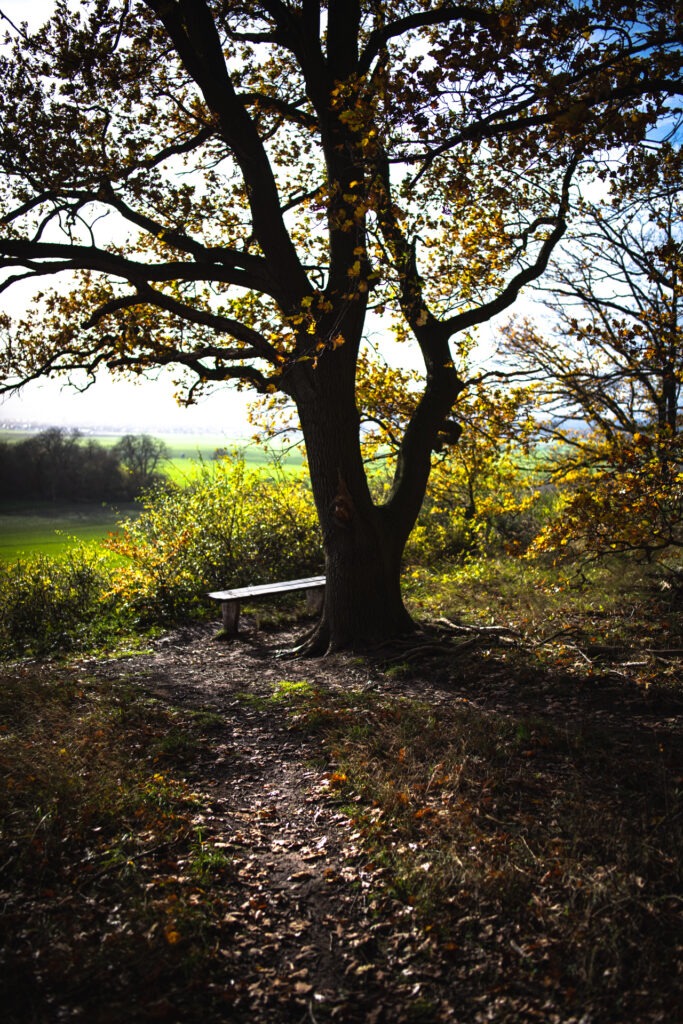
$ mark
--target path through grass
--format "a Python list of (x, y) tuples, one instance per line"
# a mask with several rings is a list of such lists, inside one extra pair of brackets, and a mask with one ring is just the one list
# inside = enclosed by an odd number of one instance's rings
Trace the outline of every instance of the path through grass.
[[(681, 950), (681, 659), (670, 662), (666, 685), (640, 685), (637, 667), (569, 662), (563, 635), (539, 646), (528, 637), (502, 642), (427, 644), (417, 660), (409, 647), (380, 657), (278, 662), (272, 655), (293, 637), (249, 633), (229, 646), (210, 643), (211, 627), (197, 626), (168, 635), (150, 654), (127, 659), (11, 666), (0, 689), (1, 855), (5, 880), (1, 977), (11, 1024), (43, 1019), (90, 1019), (106, 1001), (110, 1024), (136, 1019), (279, 1024), (286, 1020), (452, 1024), (456, 1022), (650, 1024), (674, 1020), (682, 992), (675, 965)], [(584, 621), (594, 642), (610, 640), (620, 614), (614, 606), (601, 634), (599, 618)]]

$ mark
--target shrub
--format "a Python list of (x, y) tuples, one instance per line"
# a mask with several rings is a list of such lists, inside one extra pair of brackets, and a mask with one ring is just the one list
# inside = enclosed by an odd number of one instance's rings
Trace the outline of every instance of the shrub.
[(492, 554), (524, 552), (552, 514), (556, 498), (553, 488), (541, 486), (537, 454), (527, 458), (523, 450), (514, 450), (487, 460), (476, 467), (476, 473), (467, 470), (456, 446), (447, 458), (437, 462), (433, 468), (423, 506), (406, 548), (406, 559), (411, 565), (432, 565), (457, 558), (466, 553)]
[(611, 558), (615, 555), (630, 554), (651, 562), (665, 556), (678, 560), (683, 544), (683, 442), (680, 436), (663, 430), (632, 434), (604, 434), (597, 431), (579, 438), (561, 461), (562, 452), (554, 470), (562, 485), (562, 499), (557, 516), (550, 520), (533, 545), (534, 551), (552, 552), (557, 559), (569, 561)]
[(322, 557), (313, 500), (303, 481), (278, 472), (248, 471), (242, 461), (223, 460), (203, 467), (190, 485), (168, 484), (144, 494), (139, 518), (125, 520), (106, 546), (120, 557), (117, 565), (107, 551), (79, 543), (59, 559), (42, 555), (0, 566), (0, 656), (40, 655), (84, 646), (140, 624), (164, 623), (188, 617), (203, 617), (208, 610), (205, 592), (218, 588), (311, 574), (320, 568)]
[(40, 655), (59, 649), (70, 649), (91, 642), (105, 627), (110, 618), (108, 606), (103, 596), (110, 585), (112, 569), (105, 554), (93, 546), (78, 544), (60, 559), (42, 555), (8, 564), (0, 564), (0, 654), (6, 657), (29, 653)]
[(188, 485), (169, 484), (144, 494), (140, 517), (122, 522), (120, 532), (109, 540), (109, 547), (129, 561), (117, 571), (113, 589), (118, 601), (145, 621), (167, 621), (182, 616), (199, 617), (206, 611), (205, 592), (216, 589), (310, 574), (319, 569), (322, 557), (313, 499), (302, 479), (294, 479), (274, 469), (271, 477), (259, 470), (248, 470), (242, 460), (223, 459), (200, 468), (197, 477)]

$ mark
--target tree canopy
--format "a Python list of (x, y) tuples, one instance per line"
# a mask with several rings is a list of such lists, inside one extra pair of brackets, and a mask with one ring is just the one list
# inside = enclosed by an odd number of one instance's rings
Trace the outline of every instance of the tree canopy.
[(577, 552), (593, 557), (627, 551), (654, 555), (683, 545), (683, 466), (681, 390), (683, 383), (683, 261), (681, 151), (666, 146), (654, 164), (648, 155), (601, 203), (583, 202), (582, 213), (571, 230), (565, 257), (549, 280), (550, 305), (556, 320), (556, 330), (513, 322), (506, 330), (506, 345), (519, 364), (538, 377), (550, 416), (545, 428), (559, 443), (549, 464), (555, 477), (564, 483), (563, 513), (544, 532), (539, 543), (574, 557)]
[[(160, 365), (178, 366), (180, 390), (187, 401), (228, 380), (264, 393), (281, 391), (295, 401), (303, 430), (326, 553), (327, 596), (313, 649), (381, 640), (411, 626), (399, 593), (400, 557), (424, 496), (433, 448), (460, 392), (459, 337), (512, 305), (522, 289), (541, 275), (566, 228), (581, 173), (595, 174), (602, 158), (618, 150), (625, 168), (646, 145), (660, 145), (678, 128), (683, 22), (665, 0), (628, 3), (620, 0), (441, 3), (420, 0), (83, 0), (79, 5), (57, 0), (50, 23), (34, 34), (12, 24), (0, 65), (7, 99), (2, 117), (0, 266), (4, 290), (23, 280), (56, 287), (14, 325), (5, 319), (2, 365), (6, 387), (55, 372), (92, 375), (100, 368), (141, 373)], [(420, 353), (425, 383), (400, 439), (393, 485), (382, 504), (374, 503), (364, 470), (355, 390), (357, 362), (367, 328), (387, 330)]]

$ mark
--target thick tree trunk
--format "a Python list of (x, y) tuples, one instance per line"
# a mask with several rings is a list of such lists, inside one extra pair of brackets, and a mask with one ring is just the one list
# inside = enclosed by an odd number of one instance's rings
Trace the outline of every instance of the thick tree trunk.
[(401, 555), (386, 544), (381, 532), (370, 528), (354, 515), (351, 520), (331, 527), (325, 539), (325, 563), (326, 579), (325, 598), (321, 620), (310, 642), (311, 649), (319, 652), (343, 649), (364, 649), (395, 638), (412, 630), (414, 625), (403, 603), (400, 583)]
[(342, 360), (337, 360), (335, 374), (316, 372), (315, 396), (309, 401), (299, 399), (299, 412), (306, 445), (313, 491), (323, 537), (327, 583), (321, 620), (314, 632), (302, 646), (303, 653), (321, 653), (342, 649), (364, 649), (395, 638), (415, 628), (401, 597), (400, 577), (403, 549), (413, 523), (400, 523), (372, 501), (360, 452), (358, 414), (351, 380), (344, 382)]

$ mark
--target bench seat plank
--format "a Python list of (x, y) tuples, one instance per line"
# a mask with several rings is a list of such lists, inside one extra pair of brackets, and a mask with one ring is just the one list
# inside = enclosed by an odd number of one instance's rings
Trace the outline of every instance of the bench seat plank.
[(312, 612), (322, 607), (321, 592), (325, 585), (326, 580), (325, 575), (307, 578), (249, 586), (208, 593), (209, 598), (220, 601), (223, 623), (223, 635), (228, 636), (236, 636), (238, 632), (240, 611), (240, 602), (242, 598), (252, 598), (302, 590), (306, 593)]
[(228, 590), (209, 593), (208, 597), (221, 601), (238, 600), (243, 598), (281, 593), (289, 591), (310, 589), (325, 586), (325, 575), (295, 580), (256, 585)]

